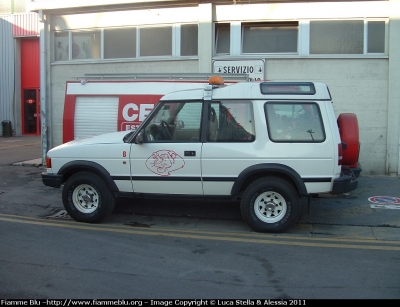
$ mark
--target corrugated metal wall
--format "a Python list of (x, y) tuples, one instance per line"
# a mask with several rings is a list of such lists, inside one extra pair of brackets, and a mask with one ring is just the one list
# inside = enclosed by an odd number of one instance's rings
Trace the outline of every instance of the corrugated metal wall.
[(36, 13), (28, 13), (24, 14), (15, 14), (13, 23), (14, 23), (13, 32), (13, 36), (16, 37), (37, 36), (39, 35), (39, 31), (38, 14)]
[[(13, 34), (13, 16), (0, 16), (0, 87), (0, 122), (7, 120), (11, 120), (12, 124), (15, 123), (15, 115), (13, 111), (14, 104), (15, 82), (15, 52)], [(4, 129), (2, 125), (0, 125), (0, 130)]]
[[(21, 79), (20, 66), (21, 61), (18, 47), (20, 42), (19, 38), (23, 39), (33, 37), (37, 38), (39, 36), (38, 21), (38, 13), (21, 13), (23, 14), (0, 15), (0, 123), (5, 120), (10, 120), (12, 123), (13, 134), (20, 133), (21, 116), (20, 97), (20, 90), (21, 81), (15, 82)], [(28, 55), (31, 58), (24, 62), (28, 63), (23, 69), (30, 69), (31, 72), (25, 74), (24, 82), (26, 87), (39, 87), (39, 82), (40, 78), (39, 71), (39, 52), (38, 39), (22, 44), (30, 50), (23, 50), (22, 54)], [(4, 126), (0, 125), (0, 137)]]

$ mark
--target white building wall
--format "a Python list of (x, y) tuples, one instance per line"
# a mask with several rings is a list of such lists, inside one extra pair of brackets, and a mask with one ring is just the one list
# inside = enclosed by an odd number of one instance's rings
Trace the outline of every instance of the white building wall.
[[(200, 4), (196, 7), (137, 11), (82, 14), (78, 19), (73, 16), (54, 17), (52, 25), (57, 29), (67, 29), (116, 26), (115, 21), (121, 26), (139, 24), (190, 22), (199, 22), (199, 57), (188, 60), (169, 60), (155, 59), (151, 61), (139, 59), (120, 61), (109, 61), (105, 63), (95, 59), (88, 63), (52, 63), (49, 67), (49, 78), (52, 84), (48, 88), (51, 106), (51, 119), (50, 130), (51, 148), (62, 143), (62, 120), (65, 82), (88, 73), (184, 73), (211, 72), (213, 60), (234, 60), (265, 59), (265, 79), (295, 81), (300, 80), (325, 82), (329, 87), (333, 98), (336, 115), (346, 112), (356, 113), (359, 121), (361, 146), (360, 161), (365, 175), (399, 174), (399, 145), (400, 57), (400, 40), (396, 37), (400, 31), (399, 9), (394, 14), (400, 0), (388, 1), (345, 2), (331, 3), (306, 3), (213, 5), (208, 3)], [(299, 46), (300, 54), (287, 56), (283, 55), (255, 56), (213, 56), (213, 22), (263, 21), (274, 20), (297, 20), (301, 22), (312, 19), (368, 18), (390, 18), (388, 39), (389, 55), (319, 56), (305, 54), (303, 46)]]
[(109, 12), (66, 15), (55, 15), (52, 19), (52, 25), (54, 30), (60, 30), (90, 28), (115, 27), (119, 27), (141, 25), (164, 24), (173, 24), (179, 22), (183, 23), (196, 22), (203, 18), (211, 19), (211, 15), (207, 18), (207, 9), (211, 9), (211, 4), (205, 4), (198, 7), (190, 7), (155, 9), (121, 11), (115, 12)]
[(385, 174), (386, 149), (387, 143), (386, 136), (387, 132), (388, 92), (388, 60), (384, 59), (302, 59), (280, 60), (266, 59), (266, 79), (277, 81), (318, 81), (328, 84), (333, 100), (334, 109), (337, 116), (341, 113), (357, 113), (359, 124), (361, 148), (360, 155), (360, 161), (362, 165), (364, 174)]
[(371, 17), (388, 17), (388, 10), (390, 5), (390, 1), (373, 1), (333, 2), (286, 3), (252, 4), (220, 5), (216, 6), (216, 18), (218, 21), (239, 20), (283, 20), (316, 19)]
[(387, 140), (388, 144), (387, 148), (386, 167), (385, 173), (391, 175), (400, 175), (400, 153), (399, 155), (400, 147), (400, 98), (400, 0), (390, 0), (390, 7), (389, 50), (389, 59), (388, 78), (389, 76), (388, 85), (388, 123), (387, 125), (388, 129)]
[(203, 72), (207, 73), (212, 71), (213, 40), (213, 6), (210, 4), (199, 4), (199, 29), (198, 33), (199, 41), (198, 55), (199, 55), (198, 68), (198, 72)]

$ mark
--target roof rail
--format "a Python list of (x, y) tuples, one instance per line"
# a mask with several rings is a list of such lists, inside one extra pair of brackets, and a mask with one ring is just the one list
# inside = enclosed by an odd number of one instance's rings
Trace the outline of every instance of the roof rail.
[(92, 80), (152, 80), (156, 79), (165, 80), (208, 80), (212, 76), (220, 76), (224, 78), (224, 80), (239, 81), (249, 81), (249, 74), (232, 74), (210, 73), (157, 73), (159, 74), (147, 73), (133, 74), (129, 73), (123, 74), (117, 74), (107, 73), (105, 74), (86, 74), (82, 77), (76, 77), (78, 80), (86, 82)]

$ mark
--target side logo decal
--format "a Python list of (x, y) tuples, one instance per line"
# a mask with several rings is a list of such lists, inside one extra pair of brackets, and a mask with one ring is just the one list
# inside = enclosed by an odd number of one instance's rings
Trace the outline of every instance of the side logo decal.
[(146, 167), (152, 172), (158, 175), (163, 176), (170, 176), (171, 172), (175, 171), (184, 167), (185, 163), (184, 159), (182, 157), (172, 150), (158, 150), (160, 151), (153, 152), (150, 157), (146, 161)]

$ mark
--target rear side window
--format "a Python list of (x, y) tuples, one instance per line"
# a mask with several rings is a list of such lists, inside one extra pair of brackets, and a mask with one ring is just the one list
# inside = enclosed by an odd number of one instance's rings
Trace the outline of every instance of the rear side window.
[(255, 140), (254, 124), (254, 120), (252, 106), (249, 101), (225, 101), (221, 102), (212, 102), (211, 107), (208, 114), (207, 139), (208, 142), (251, 142)]
[(269, 102), (265, 104), (265, 110), (269, 136), (272, 141), (277, 142), (323, 142), (325, 139), (325, 132), (319, 107), (316, 103), (304, 102), (297, 103), (285, 102)]

